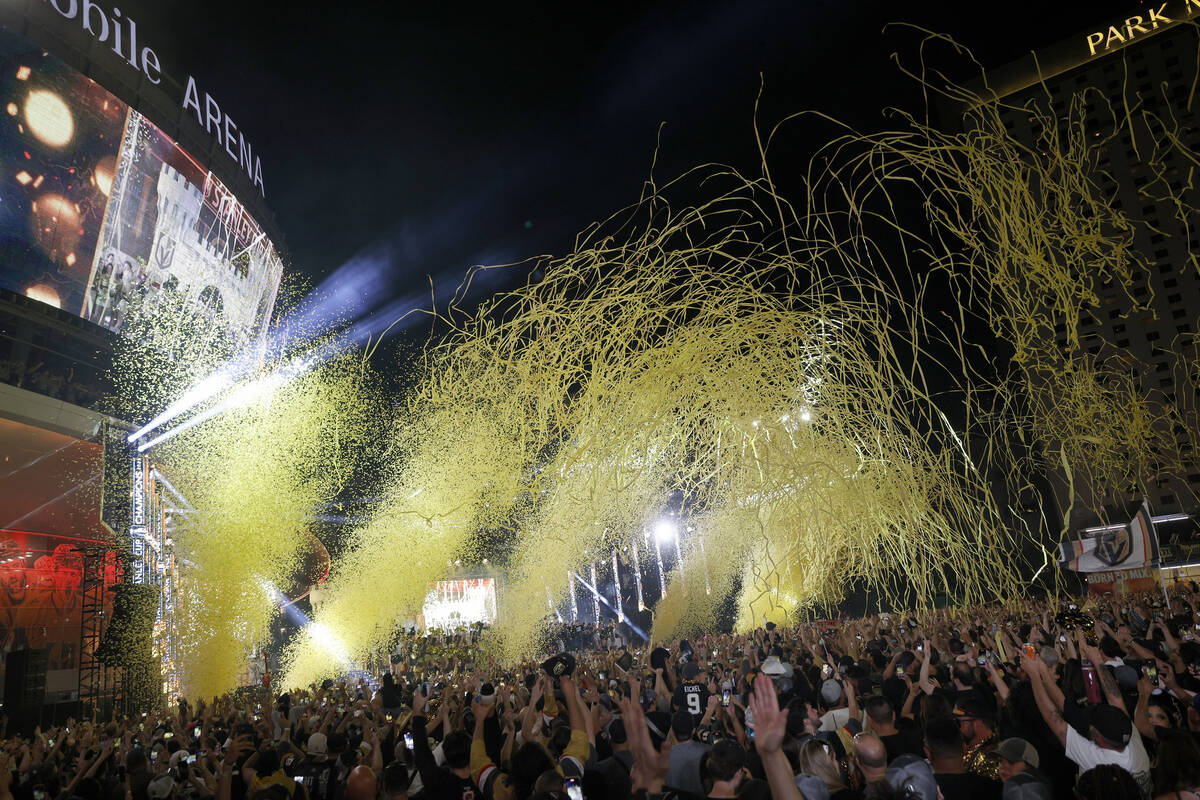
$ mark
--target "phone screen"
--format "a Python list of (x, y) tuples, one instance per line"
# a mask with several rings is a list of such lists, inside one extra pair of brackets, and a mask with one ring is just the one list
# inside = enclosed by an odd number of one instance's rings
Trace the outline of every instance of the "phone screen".
[(583, 795), (582, 790), (578, 782), (573, 778), (569, 778), (564, 781), (564, 786), (569, 800), (583, 800)]
[(721, 705), (724, 707), (729, 707), (731, 700), (731, 691), (727, 689), (723, 691), (721, 699)]
[(413, 736), (411, 732), (405, 732), (404, 737), (405, 747), (409, 750), (413, 750), (414, 744)]

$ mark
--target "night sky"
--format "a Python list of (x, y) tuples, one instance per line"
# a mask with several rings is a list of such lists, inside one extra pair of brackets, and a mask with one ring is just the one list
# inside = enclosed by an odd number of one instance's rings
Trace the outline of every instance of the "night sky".
[[(887, 22), (907, 22), (951, 34), (987, 65), (998, 65), (1136, 9), (1136, 1), (1090, 3), (1084, 11), (1055, 4), (828, 2), (686, 2), (466, 6), (462, 3), (322, 4), (318, 9), (231, 0), (159, 3), (140, 0), (139, 24), (176, 74), (189, 70), (235, 119), (262, 158), (267, 199), (285, 235), (293, 266), (317, 283), (358, 252), (373, 247), (389, 260), (390, 285), (374, 287), (382, 297), (423, 290), (432, 274), (440, 285), (456, 284), (469, 264), (506, 262), (570, 249), (576, 231), (637, 199), (663, 125), (656, 174), (660, 182), (695, 164), (714, 161), (753, 171), (757, 163), (752, 124), (761, 73), (766, 79), (759, 124), (765, 128), (791, 112), (817, 108), (867, 130), (887, 124), (881, 109), (890, 104), (918, 110), (920, 97), (891, 61), (893, 51), (915, 65), (917, 34), (883, 27)], [(796, 165), (830, 132), (809, 124), (786, 137), (781, 158)], [(962, 74), (967, 64), (942, 48), (933, 57), (952, 74)]]

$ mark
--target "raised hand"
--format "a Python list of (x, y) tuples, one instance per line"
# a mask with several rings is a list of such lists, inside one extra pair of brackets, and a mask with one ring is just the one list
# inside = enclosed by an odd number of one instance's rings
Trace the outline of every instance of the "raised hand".
[(749, 706), (755, 722), (755, 747), (761, 753), (771, 753), (780, 750), (787, 728), (787, 712), (780, 709), (773, 682), (768, 676), (760, 674), (755, 680)]

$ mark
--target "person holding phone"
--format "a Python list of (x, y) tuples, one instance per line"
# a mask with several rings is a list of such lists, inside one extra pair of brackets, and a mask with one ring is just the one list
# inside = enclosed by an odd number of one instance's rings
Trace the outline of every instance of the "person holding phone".
[(316, 732), (309, 737), (304, 758), (299, 763), (293, 771), (293, 776), (306, 790), (311, 800), (333, 800), (339, 793), (341, 789), (339, 785), (337, 762), (328, 756), (328, 739), (324, 733)]
[(473, 800), (479, 796), (479, 790), (470, 772), (472, 737), (463, 730), (450, 731), (443, 739), (442, 748), (445, 761), (445, 766), (438, 766), (430, 749), (426, 725), (426, 708), (429, 698), (418, 690), (413, 696), (412, 730), (413, 758), (427, 796), (443, 798), (450, 800)]

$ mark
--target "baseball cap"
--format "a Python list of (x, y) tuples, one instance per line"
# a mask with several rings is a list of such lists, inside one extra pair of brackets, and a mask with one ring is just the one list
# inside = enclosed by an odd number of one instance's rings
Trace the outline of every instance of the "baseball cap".
[(831, 678), (826, 680), (821, 684), (820, 693), (822, 698), (827, 705), (831, 705), (837, 702), (842, 695), (842, 686), (835, 680)]
[(649, 729), (652, 742), (655, 749), (658, 749), (666, 738), (671, 726), (671, 719), (670, 715), (662, 711), (652, 711), (645, 714), (646, 722)]
[(953, 716), (987, 720), (994, 720), (996, 716), (994, 709), (973, 694), (958, 697), (953, 708)]
[(164, 800), (169, 797), (175, 785), (175, 779), (169, 775), (162, 775), (152, 780), (147, 784), (146, 793), (151, 800)]
[[(787, 671), (786, 667), (782, 664), (777, 656), (771, 655), (762, 663), (761, 671), (765, 674), (772, 676), (786, 675)], [(835, 700), (829, 702), (835, 702)]]
[(894, 791), (906, 792), (909, 796), (923, 800), (936, 800), (939, 796), (939, 788), (929, 763), (915, 754), (904, 754), (893, 760), (886, 770), (884, 780)]
[(1124, 664), (1113, 668), (1113, 674), (1116, 681), (1121, 688), (1126, 689), (1131, 689), (1137, 686), (1139, 679), (1139, 674), (1133, 667)]
[(169, 761), (169, 767), (177, 767), (180, 760), (185, 759), (190, 755), (188, 751), (181, 748), (171, 755)]
[(1003, 783), (1003, 800), (1051, 800), (1053, 795), (1051, 789), (1040, 776), (1028, 771), (1022, 771)]
[(307, 747), (307, 753), (310, 755), (325, 755), (328, 751), (327, 747), (328, 743), (326, 735), (318, 732), (311, 735), (308, 740)]
[(1126, 714), (1113, 706), (1105, 704), (1097, 706), (1092, 710), (1090, 723), (1108, 742), (1125, 746), (1130, 742), (1132, 733), (1132, 722)]
[(689, 661), (683, 665), (681, 672), (683, 679), (688, 680), (696, 677), (700, 671), (698, 664)]
[(1031, 743), (1022, 738), (1014, 737), (1003, 740), (994, 751), (1000, 758), (1010, 762), (1023, 762), (1034, 768), (1039, 767), (1039, 757), (1037, 751)]
[(797, 774), (794, 779), (795, 785), (799, 789), (804, 800), (829, 800), (831, 797), (828, 787), (822, 779), (814, 775), (804, 774)]
[(664, 648), (660, 647), (650, 652), (649, 661), (652, 669), (665, 669), (667, 661), (671, 653)]
[(550, 658), (543, 662), (541, 666), (542, 670), (548, 675), (552, 677), (570, 676), (574, 671), (576, 664), (574, 656), (570, 653), (564, 652)]

